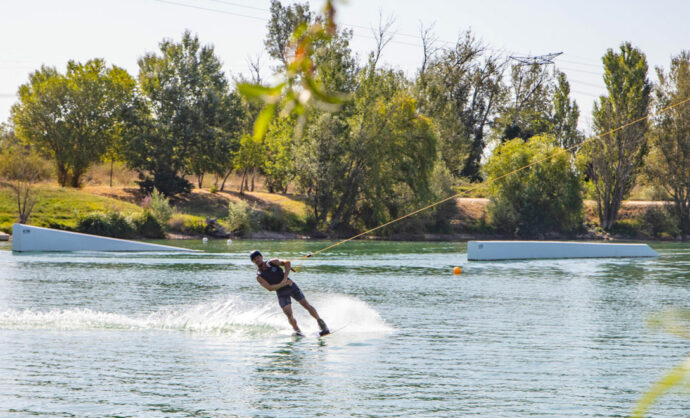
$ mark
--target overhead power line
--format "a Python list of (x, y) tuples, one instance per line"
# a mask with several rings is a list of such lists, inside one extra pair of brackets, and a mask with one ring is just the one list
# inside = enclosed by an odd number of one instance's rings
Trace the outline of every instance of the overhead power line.
[[(247, 15), (214, 8), (198, 6), (169, 0), (154, 0), (154, 1), (167, 4), (229, 15), (248, 18), (256, 20), (261, 20), (267, 22), (268, 18)], [(230, 1), (220, 0), (207, 0), (207, 1), (234, 7), (244, 8), (250, 10), (254, 10), (264, 12), (270, 12), (270, 9), (247, 5)], [(392, 35), (411, 38), (421, 40), (420, 34), (413, 34), (395, 31)], [(343, 26), (369, 31), (373, 28), (370, 27), (343, 22)], [(424, 45), (392, 39), (391, 42), (393, 43), (421, 48)], [(509, 51), (491, 48), (486, 49), (503, 54), (519, 54), (515, 51)], [(585, 63), (571, 60), (570, 63), (588, 66), (597, 67), (596, 65), (589, 63)], [(445, 45), (454, 45), (457, 41), (441, 40), (437, 41)], [(373, 36), (357, 33), (358, 37), (376, 40)]]
[(204, 7), (192, 5), (166, 0), (154, 0), (154, 1), (161, 3), (190, 8), (206, 11), (218, 13), (235, 16), (248, 18), (256, 20), (267, 21), (267, 19), (265, 18), (236, 13), (223, 10)]
[[(193, 5), (171, 0), (154, 0), (154, 1), (170, 5), (195, 9), (215, 13), (247, 18), (264, 22), (268, 22), (270, 18), (249, 15), (220, 9)], [(564, 53), (561, 52), (534, 57), (517, 55), (516, 51), (509, 51), (504, 49), (486, 48), (487, 50), (498, 53), (502, 55), (507, 55), (511, 58), (517, 60), (523, 64), (537, 63), (544, 64), (553, 63), (553, 59)], [(230, 1), (222, 0), (207, 0), (207, 1), (224, 5), (262, 12), (269, 13), (271, 9), (242, 4)], [(353, 34), (359, 38), (364, 38), (372, 40), (377, 39), (369, 33), (360, 33), (360, 30), (370, 31), (371, 27), (353, 24), (343, 23), (343, 26), (353, 28)], [(559, 68), (573, 72), (600, 76), (601, 73), (579, 69), (560, 67)], [(397, 44), (422, 48), (424, 45), (394, 39), (390, 42)], [(401, 36), (421, 40), (420, 35), (398, 32), (394, 32), (394, 36)], [(559, 60), (568, 63), (592, 67), (599, 67), (595, 65), (571, 60), (566, 60), (559, 58)], [(571, 84), (595, 87), (600, 87), (589, 83), (570, 80)], [(573, 93), (595, 97), (599, 97), (599, 95), (572, 90)], [(445, 45), (454, 45), (456, 42), (444, 40), (437, 41)]]

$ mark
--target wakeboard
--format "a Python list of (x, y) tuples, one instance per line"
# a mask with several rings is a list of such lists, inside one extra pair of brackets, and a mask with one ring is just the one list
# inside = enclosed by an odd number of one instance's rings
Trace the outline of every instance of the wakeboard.
[(338, 328), (331, 330), (328, 334), (320, 335), (318, 332), (316, 335), (317, 339), (318, 337), (319, 339), (328, 337), (340, 331), (349, 325), (349, 323), (347, 324), (342, 326)]

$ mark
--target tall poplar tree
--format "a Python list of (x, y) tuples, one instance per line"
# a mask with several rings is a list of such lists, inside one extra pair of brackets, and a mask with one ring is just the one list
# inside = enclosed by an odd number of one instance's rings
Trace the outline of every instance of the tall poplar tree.
[[(683, 238), (687, 238), (690, 233), (690, 103), (686, 103), (660, 113), (655, 119), (651, 137), (651, 152), (647, 161), (646, 167), (649, 177), (666, 190), (673, 200), (676, 217), (679, 229)], [(655, 89), (655, 107), (659, 110), (690, 98), (690, 51), (684, 51), (672, 59), (669, 72), (665, 73), (662, 68), (657, 68), (659, 82)]]
[(609, 49), (602, 59), (604, 67), (604, 81), (609, 95), (601, 96), (593, 108), (594, 128), (599, 135), (589, 148), (591, 164), (590, 177), (595, 187), (599, 220), (601, 227), (608, 230), (614, 224), (622, 202), (629, 194), (633, 187), (647, 149), (647, 136), (648, 124), (645, 119), (629, 126), (625, 126), (648, 115), (651, 95), (651, 84), (647, 78), (648, 67), (645, 54), (626, 41), (620, 47), (619, 54)]

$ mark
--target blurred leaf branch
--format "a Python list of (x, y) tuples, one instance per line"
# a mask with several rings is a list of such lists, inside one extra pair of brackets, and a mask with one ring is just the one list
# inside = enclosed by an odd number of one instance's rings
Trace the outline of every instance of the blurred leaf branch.
[[(690, 391), (690, 355), (680, 363), (670, 370), (647, 391), (637, 403), (632, 413), (631, 417), (643, 417), (647, 412), (648, 408), (652, 405), (663, 395), (673, 389), (685, 389)], [(669, 333), (686, 339), (690, 339), (690, 310), (678, 309), (666, 309), (652, 316), (648, 322), (649, 326), (655, 329), (659, 329)]]
[(317, 78), (317, 66), (314, 61), (314, 54), (319, 46), (329, 41), (336, 35), (335, 12), (333, 1), (327, 0), (321, 14), (315, 18), (313, 22), (302, 22), (298, 24), (293, 33), (283, 52), (285, 59), (285, 64), (281, 71), (280, 79), (275, 86), (264, 86), (260, 84), (244, 83), (238, 83), (238, 89), (241, 94), (250, 99), (263, 101), (264, 106), (254, 122), (253, 135), (255, 140), (262, 140), (268, 130), (270, 124), (278, 110), (284, 116), (293, 115), (297, 117), (296, 132), (300, 132), (305, 120), (308, 110), (313, 107), (328, 111), (337, 110), (341, 104), (347, 100), (347, 96), (341, 94), (326, 92)]

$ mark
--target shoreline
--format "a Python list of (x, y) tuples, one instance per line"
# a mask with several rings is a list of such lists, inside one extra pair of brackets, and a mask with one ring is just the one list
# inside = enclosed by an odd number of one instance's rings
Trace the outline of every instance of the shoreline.
[[(690, 235), (684, 241), (679, 237), (666, 239), (630, 237), (621, 235), (583, 234), (575, 236), (570, 236), (559, 234), (548, 234), (536, 237), (519, 237), (497, 234), (473, 234), (467, 233), (445, 234), (397, 234), (389, 236), (365, 236), (355, 239), (355, 241), (380, 241), (403, 242), (464, 242), (476, 240), (534, 241), (592, 241), (611, 242), (615, 241), (638, 242), (690, 242)], [(302, 240), (306, 241), (315, 240), (321, 240), (338, 241), (346, 239), (350, 236), (329, 236), (325, 234), (310, 235), (285, 232), (260, 231), (244, 236), (216, 237), (201, 235), (167, 234), (166, 240), (198, 240), (204, 238), (211, 240), (225, 240), (229, 239), (236, 240)]]

